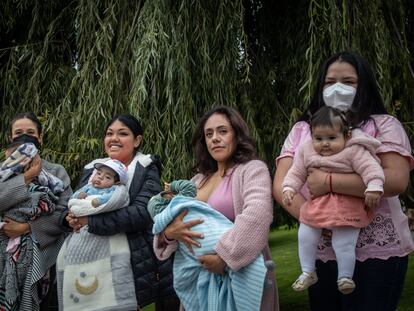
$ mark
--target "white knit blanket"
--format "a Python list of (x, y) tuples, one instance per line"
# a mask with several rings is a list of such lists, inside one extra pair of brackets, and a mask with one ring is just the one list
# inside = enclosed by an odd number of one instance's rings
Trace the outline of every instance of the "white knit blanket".
[[(65, 241), (59, 253), (57, 261), (57, 270), (59, 309), (67, 311), (106, 310), (136, 310), (137, 306), (133, 275), (130, 260), (130, 252), (127, 238), (125, 234), (118, 234), (111, 236), (99, 236), (88, 232), (88, 227), (84, 226), (79, 232), (72, 232)], [(71, 199), (69, 203), (70, 209), (78, 216), (82, 216), (111, 211), (128, 205), (129, 201), (128, 191), (125, 186), (119, 186), (107, 203), (97, 208), (92, 207), (90, 198), (86, 200)]]

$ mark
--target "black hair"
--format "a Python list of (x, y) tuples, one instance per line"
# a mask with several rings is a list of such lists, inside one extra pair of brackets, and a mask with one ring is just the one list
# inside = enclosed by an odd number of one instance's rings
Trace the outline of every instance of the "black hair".
[[(104, 136), (105, 136), (108, 129), (115, 121), (119, 121), (121, 122), (131, 130), (135, 138), (136, 137), (140, 135), (142, 136), (144, 132), (143, 128), (137, 118), (132, 115), (128, 114), (117, 114), (108, 122), (105, 128), (104, 132)], [(139, 146), (135, 148), (135, 152), (137, 152), (138, 151), (140, 146)]]
[(40, 122), (33, 112), (24, 112), (22, 113), (20, 113), (16, 114), (10, 122), (9, 127), (9, 132), (10, 138), (12, 135), (12, 127), (14, 123), (18, 120), (26, 118), (30, 120), (35, 124), (38, 131), (38, 134), (41, 135), (42, 133), (42, 126)]
[(351, 107), (347, 113), (348, 119), (352, 126), (359, 126), (369, 120), (371, 115), (376, 114), (388, 114), (385, 107), (381, 96), (379, 90), (375, 76), (371, 67), (367, 60), (355, 52), (346, 51), (342, 51), (328, 58), (321, 67), (320, 75), (309, 107), (297, 121), (305, 121), (309, 122), (310, 118), (320, 107), (325, 106), (323, 98), (323, 90), (325, 83), (325, 79), (329, 66), (336, 62), (345, 62), (354, 67), (358, 77), (358, 84), (355, 97)]
[(219, 106), (212, 109), (203, 115), (198, 123), (192, 139), (192, 145), (195, 151), (196, 164), (193, 168), (193, 172), (201, 173), (205, 175), (210, 175), (216, 171), (218, 167), (217, 163), (210, 154), (207, 148), (205, 137), (204, 128), (207, 121), (213, 114), (220, 114), (225, 116), (228, 120), (234, 131), (235, 149), (229, 161), (235, 164), (245, 163), (253, 159), (257, 159), (256, 143), (252, 136), (246, 123), (239, 113), (233, 108), (225, 106)]
[(327, 106), (323, 106), (315, 112), (312, 116), (310, 120), (310, 128), (312, 132), (315, 127), (322, 126), (335, 127), (333, 126), (338, 125), (340, 130), (343, 134), (346, 137), (349, 132), (350, 128), (349, 122), (347, 120), (345, 114), (341, 111), (335, 108)]

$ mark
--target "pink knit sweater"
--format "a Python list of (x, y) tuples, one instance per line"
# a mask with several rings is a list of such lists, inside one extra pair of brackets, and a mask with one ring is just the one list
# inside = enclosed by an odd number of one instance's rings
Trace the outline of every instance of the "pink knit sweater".
[(380, 164), (380, 160), (375, 153), (376, 149), (382, 144), (379, 141), (358, 129), (352, 130), (352, 137), (347, 141), (344, 149), (339, 153), (329, 156), (322, 156), (315, 152), (312, 142), (305, 143), (299, 148), (297, 156), (295, 156), (293, 164), (286, 176), (283, 182), (283, 191), (288, 190), (293, 190), (298, 193), (306, 181), (308, 168), (313, 167), (317, 167), (327, 171), (342, 173), (348, 173), (355, 172), (360, 175), (369, 191), (376, 191), (383, 192), (384, 176), (383, 170)]
[[(215, 249), (217, 253), (233, 271), (236, 271), (252, 262), (268, 245), (268, 237), (270, 224), (272, 223), (273, 215), (271, 189), (271, 181), (268, 169), (264, 163), (258, 160), (254, 160), (236, 167), (233, 174), (232, 185), (234, 208), (236, 217), (233, 228), (224, 234), (218, 243)], [(166, 243), (160, 243), (159, 236), (156, 236), (154, 240), (154, 250), (158, 258), (162, 260), (167, 258), (177, 249), (177, 244), (164, 245)], [(198, 173), (192, 180), (198, 185), (205, 176)]]

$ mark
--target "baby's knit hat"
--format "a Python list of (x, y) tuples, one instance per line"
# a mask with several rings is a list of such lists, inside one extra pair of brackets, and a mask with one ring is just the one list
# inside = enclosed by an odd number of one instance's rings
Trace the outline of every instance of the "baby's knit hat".
[(195, 197), (197, 193), (197, 189), (195, 183), (189, 180), (177, 180), (172, 182), (170, 186), (173, 193), (174, 194), (190, 197)]
[(95, 163), (94, 168), (98, 169), (102, 167), (107, 167), (114, 171), (116, 175), (118, 175), (120, 183), (125, 185), (128, 181), (127, 169), (126, 169), (125, 165), (120, 162), (120, 161), (114, 159), (110, 159), (103, 163)]
[[(195, 197), (197, 193), (196, 185), (192, 181), (188, 180), (177, 180), (172, 182), (170, 186), (171, 192), (175, 195), (179, 195), (189, 197)], [(158, 214), (169, 204), (170, 200), (163, 197), (166, 191), (164, 191), (152, 197), (148, 202), (147, 209), (152, 219)]]

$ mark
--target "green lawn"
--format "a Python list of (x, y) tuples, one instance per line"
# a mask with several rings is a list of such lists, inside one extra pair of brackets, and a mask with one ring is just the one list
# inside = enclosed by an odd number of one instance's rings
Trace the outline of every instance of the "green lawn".
[[(300, 268), (297, 253), (297, 230), (293, 229), (289, 230), (285, 229), (273, 230), (270, 235), (269, 242), (273, 258), (276, 263), (276, 269), (281, 311), (303, 311), (308, 310), (307, 292), (300, 293), (294, 292), (290, 286), (300, 272)], [(413, 310), (414, 302), (414, 253), (410, 258), (405, 287), (403, 292), (398, 311), (408, 311)], [(153, 304), (144, 308), (143, 311), (154, 311)]]

